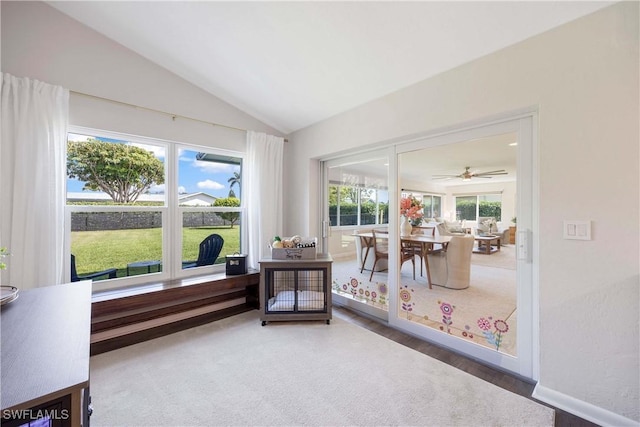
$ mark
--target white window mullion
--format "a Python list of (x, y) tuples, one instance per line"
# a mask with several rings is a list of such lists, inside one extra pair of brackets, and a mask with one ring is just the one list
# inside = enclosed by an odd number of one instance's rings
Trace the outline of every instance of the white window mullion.
[(169, 277), (175, 277), (177, 266), (177, 262), (181, 259), (182, 247), (182, 240), (181, 236), (182, 230), (182, 216), (178, 208), (178, 165), (179, 149), (175, 144), (171, 144), (167, 150), (168, 154), (166, 184), (167, 216), (166, 227), (163, 221), (163, 243), (164, 247), (163, 256)]

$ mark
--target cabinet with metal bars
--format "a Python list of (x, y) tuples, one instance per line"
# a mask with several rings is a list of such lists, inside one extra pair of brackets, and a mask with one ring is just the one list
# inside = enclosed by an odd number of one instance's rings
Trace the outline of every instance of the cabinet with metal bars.
[(260, 263), (260, 306), (261, 314), (260, 318), (263, 326), (270, 321), (315, 320), (325, 320), (328, 325), (332, 316), (331, 311), (331, 290), (330, 286), (332, 258), (327, 254), (320, 254), (316, 259), (306, 260), (283, 260), (263, 259)]

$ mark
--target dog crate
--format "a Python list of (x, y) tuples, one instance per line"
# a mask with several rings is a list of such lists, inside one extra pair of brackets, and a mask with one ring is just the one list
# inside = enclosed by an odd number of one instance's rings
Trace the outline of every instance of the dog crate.
[(331, 289), (330, 285), (332, 260), (329, 254), (319, 254), (316, 259), (284, 260), (268, 258), (260, 261), (260, 306), (261, 314), (260, 319), (264, 327), (269, 321), (314, 320), (325, 320), (328, 325), (332, 316), (331, 307)]

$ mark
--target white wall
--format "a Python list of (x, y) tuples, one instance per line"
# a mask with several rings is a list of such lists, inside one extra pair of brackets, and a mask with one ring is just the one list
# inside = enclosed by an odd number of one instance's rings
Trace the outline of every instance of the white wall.
[[(260, 131), (274, 135), (283, 136), (276, 130), (196, 87), (175, 75), (41, 2), (3, 2), (1, 6), (2, 31), (1, 60), (2, 71), (18, 77), (27, 77), (62, 86), (74, 91), (237, 128)], [(245, 151), (245, 132), (178, 118), (174, 120), (169, 116), (78, 95), (70, 93), (70, 124), (234, 150)]]
[[(539, 107), (540, 181), (540, 384), (551, 391), (638, 421), (639, 293), (639, 208), (638, 7), (637, 2), (625, 2), (425, 81), (293, 134), (285, 149), (287, 211), (284, 232), (318, 236), (318, 165), (314, 158), (531, 106)], [(78, 91), (231, 126), (279, 135), (277, 131), (200, 90), (119, 45), (82, 26), (41, 2), (2, 2), (2, 71), (21, 77), (30, 77)], [(244, 133), (180, 120), (172, 121), (164, 116), (72, 95), (70, 123), (153, 137), (244, 150)], [(566, 241), (561, 238), (562, 219), (592, 219), (594, 224), (592, 242)]]
[[(639, 256), (639, 107), (638, 2), (622, 2), (601, 11), (366, 104), (290, 135), (286, 151), (286, 193), (293, 208), (284, 214), (288, 229), (319, 236), (317, 158), (384, 142), (534, 106), (538, 108), (539, 181), (540, 389), (556, 393), (575, 411), (582, 410), (596, 417), (640, 421), (639, 406)], [(593, 241), (562, 240), (562, 224), (565, 219), (593, 220)]]

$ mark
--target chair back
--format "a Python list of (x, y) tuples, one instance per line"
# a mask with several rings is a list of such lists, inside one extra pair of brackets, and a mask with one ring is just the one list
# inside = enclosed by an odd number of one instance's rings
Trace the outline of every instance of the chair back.
[(463, 289), (468, 287), (470, 283), (471, 259), (474, 242), (474, 238), (470, 235), (464, 236), (453, 236), (447, 246), (446, 255), (447, 261), (448, 277), (446, 287), (457, 289)]
[[(373, 246), (376, 256), (380, 257), (381, 256), (388, 256), (388, 231), (376, 230), (372, 230), (373, 238)], [(383, 238), (379, 236), (384, 236)]]
[(78, 277), (76, 267), (75, 255), (71, 254), (71, 282), (75, 282), (80, 280)]
[(199, 253), (198, 258), (196, 262), (196, 266), (201, 266), (210, 265), (214, 264), (218, 257), (224, 244), (224, 239), (220, 235), (216, 234), (211, 234), (202, 241), (199, 246)]
[(435, 226), (418, 226), (412, 228), (412, 234), (424, 235), (428, 236), (435, 237)]

